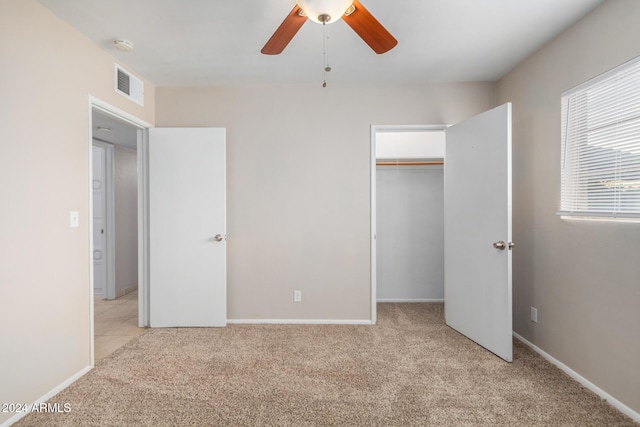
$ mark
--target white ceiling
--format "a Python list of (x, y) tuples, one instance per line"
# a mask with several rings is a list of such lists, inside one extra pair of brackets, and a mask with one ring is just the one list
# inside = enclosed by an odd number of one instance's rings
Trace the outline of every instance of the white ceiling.
[[(323, 31), (321, 25), (308, 21), (281, 55), (269, 56), (259, 53), (262, 47), (294, 6), (295, 0), (38, 0), (121, 62), (158, 86), (230, 85), (297, 83), (321, 83), (323, 78)], [(465, 81), (496, 81), (523, 59), (602, 2), (600, 0), (360, 0), (363, 4), (398, 40), (398, 46), (386, 54), (377, 55), (342, 21), (329, 25), (329, 62), (333, 69), (327, 77), (327, 82), (346, 83), (362, 82), (375, 83)], [(114, 38), (130, 39), (135, 45), (134, 52), (122, 53), (112, 48)]]

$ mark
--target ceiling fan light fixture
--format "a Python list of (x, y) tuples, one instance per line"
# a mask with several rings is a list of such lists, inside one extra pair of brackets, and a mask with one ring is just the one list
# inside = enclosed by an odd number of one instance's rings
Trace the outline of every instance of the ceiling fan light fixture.
[(260, 51), (266, 55), (277, 55), (281, 53), (308, 19), (322, 24), (325, 32), (325, 44), (328, 37), (326, 24), (342, 20), (377, 54), (383, 54), (396, 46), (398, 42), (370, 12), (357, 0), (296, 0), (296, 4)]
[(326, 24), (335, 22), (339, 20), (352, 5), (353, 0), (296, 0), (297, 4), (304, 12), (309, 19), (317, 23)]

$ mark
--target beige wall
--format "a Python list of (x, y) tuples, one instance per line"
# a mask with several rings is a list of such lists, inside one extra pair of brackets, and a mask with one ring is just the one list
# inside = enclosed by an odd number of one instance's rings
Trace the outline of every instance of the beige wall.
[(136, 151), (119, 145), (114, 145), (114, 169), (115, 227), (115, 294), (116, 298), (134, 290), (138, 287), (138, 223), (137, 164), (137, 156)]
[[(636, 411), (640, 411), (640, 224), (620, 224), (561, 220), (556, 214), (559, 204), (560, 174), (560, 97), (562, 92), (640, 54), (640, 2), (633, 0), (607, 2), (520, 65), (498, 83), (499, 102), (513, 101), (514, 239), (517, 245), (514, 254), (514, 330)], [(530, 305), (538, 308), (538, 324), (533, 324), (529, 319)]]
[[(227, 128), (228, 208), (228, 318), (233, 319), (305, 319), (370, 320), (370, 126), (377, 124), (431, 124), (454, 123), (493, 107), (495, 103), (495, 87), (490, 83), (385, 86), (381, 85), (329, 85), (325, 90), (320, 81), (313, 85), (268, 87), (264, 86), (225, 88), (157, 88), (157, 126), (217, 126)], [(302, 289), (302, 303), (293, 303), (293, 289)]]
[[(148, 122), (154, 121), (154, 87), (146, 84), (146, 107), (141, 108), (113, 91), (113, 59), (33, 0), (0, 0), (0, 324), (2, 328), (0, 348), (0, 402), (32, 402), (90, 364), (89, 199), (89, 93)], [(72, 209), (80, 212), (80, 228), (69, 228), (69, 213)], [(12, 415), (0, 413), (0, 424)]]

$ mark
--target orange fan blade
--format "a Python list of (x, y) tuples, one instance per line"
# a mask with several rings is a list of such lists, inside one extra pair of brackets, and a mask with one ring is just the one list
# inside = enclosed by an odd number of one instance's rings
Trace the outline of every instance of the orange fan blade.
[(305, 16), (300, 16), (299, 13), (300, 7), (296, 5), (274, 33), (262, 49), (261, 53), (268, 55), (275, 55), (281, 53), (289, 43), (308, 18)]
[(356, 0), (352, 3), (355, 9), (351, 14), (342, 16), (342, 19), (370, 46), (377, 54), (381, 54), (387, 52), (397, 45), (397, 41), (376, 19), (367, 9), (363, 7), (359, 1)]

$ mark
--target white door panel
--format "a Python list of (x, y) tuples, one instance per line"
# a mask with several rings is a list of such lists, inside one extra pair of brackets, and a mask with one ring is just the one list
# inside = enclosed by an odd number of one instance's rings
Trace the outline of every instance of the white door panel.
[(105, 229), (106, 223), (105, 219), (106, 209), (105, 173), (106, 157), (105, 148), (97, 145), (92, 145), (92, 179), (93, 223), (93, 260), (94, 282), (94, 293), (104, 295), (106, 283), (106, 240)]
[(150, 226), (150, 323), (152, 327), (171, 327), (226, 326), (226, 209), (225, 128), (151, 128), (149, 132), (149, 204)]
[[(445, 172), (445, 318), (447, 324), (507, 361), (512, 361), (512, 306), (511, 251), (508, 243), (512, 241), (511, 218), (511, 104), (505, 104), (447, 129)], [(504, 242), (505, 250), (494, 248), (493, 242)]]

